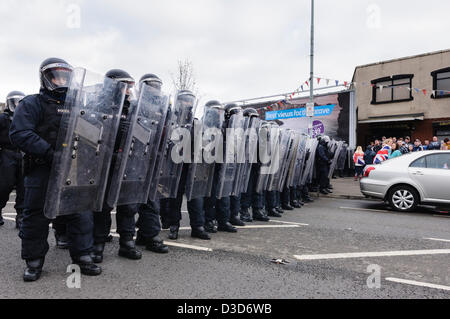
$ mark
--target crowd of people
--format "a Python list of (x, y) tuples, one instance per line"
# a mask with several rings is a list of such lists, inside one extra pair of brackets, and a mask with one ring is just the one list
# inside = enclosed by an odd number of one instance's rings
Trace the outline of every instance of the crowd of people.
[(413, 143), (409, 135), (404, 138), (388, 137), (383, 136), (381, 140), (376, 140), (370, 143), (365, 150), (360, 146), (357, 149), (354, 155), (355, 173), (355, 181), (362, 178), (364, 167), (368, 165), (379, 164), (389, 159), (399, 157), (412, 152), (445, 150), (450, 150), (450, 139), (446, 138), (440, 142), (437, 136), (434, 136), (431, 141), (427, 139), (423, 142), (419, 139), (415, 139)]

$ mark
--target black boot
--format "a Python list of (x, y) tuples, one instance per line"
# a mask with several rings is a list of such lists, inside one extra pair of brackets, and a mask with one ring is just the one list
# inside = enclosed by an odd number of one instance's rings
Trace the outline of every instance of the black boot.
[(134, 240), (130, 240), (128, 241), (121, 241), (120, 243), (119, 256), (122, 257), (132, 260), (139, 260), (142, 258), (142, 254), (138, 249), (137, 251), (136, 246)]
[(92, 258), (94, 263), (99, 264), (103, 262), (103, 256), (105, 245), (105, 243), (102, 243), (98, 244), (94, 244), (92, 254), (91, 252), (91, 256)]
[(144, 238), (138, 231), (135, 243), (138, 246), (145, 246), (147, 241), (146, 240), (145, 236)]
[(324, 190), (320, 190), (320, 194), (325, 195), (329, 195), (330, 194), (327, 190), (323, 189)]
[(211, 240), (211, 238), (207, 232), (205, 231), (204, 227), (194, 227), (192, 228), (191, 237), (194, 238), (195, 238), (203, 240)]
[(58, 234), (55, 232), (56, 245), (58, 249), (60, 249), (65, 250), (69, 248), (69, 240), (67, 235), (65, 234)]
[(217, 233), (217, 229), (213, 222), (206, 222), (204, 228), (206, 232), (211, 233)]
[(280, 207), (276, 207), (275, 209), (278, 213), (282, 215), (283, 214), (285, 214), (285, 211)]
[(171, 240), (177, 240), (179, 235), (179, 230), (180, 226), (178, 225), (174, 225), (176, 226), (170, 226), (170, 231), (168, 237)]
[(253, 211), (253, 219), (257, 221), (268, 222), (270, 221), (270, 218), (267, 216), (266, 215), (263, 210), (259, 209)]
[(93, 259), (92, 259), (91, 255), (86, 255), (73, 259), (73, 264), (75, 264), (79, 266), (82, 274), (88, 276), (98, 276), (102, 273), (102, 269), (94, 263)]
[(242, 221), (241, 220), (238, 216), (234, 216), (230, 218), (230, 224), (234, 226), (244, 227), (245, 225), (246, 224)]
[(298, 202), (298, 201), (295, 200), (291, 202), (291, 206), (298, 209), (302, 207)]
[(231, 224), (228, 222), (224, 224), (219, 224), (218, 229), (218, 231), (223, 232), (233, 233), (237, 233), (237, 229)]
[(36, 259), (38, 260), (26, 261), (27, 268), (26, 268), (24, 273), (23, 280), (26, 282), (33, 282), (38, 281), (41, 275), (44, 263), (44, 259)]
[(334, 193), (332, 189), (326, 189), (326, 191), (330, 194)]
[(291, 211), (295, 209), (290, 205), (288, 204), (285, 205), (282, 205), (282, 209), (287, 211)]
[(268, 216), (273, 217), (280, 218), (282, 217), (281, 213), (280, 215), (274, 207), (272, 210), (271, 208), (268, 212)]
[(166, 254), (170, 251), (169, 250), (168, 246), (164, 244), (163, 240), (158, 236), (155, 237), (147, 240), (146, 245), (146, 249), (153, 252), (161, 254)]
[(248, 208), (246, 209), (241, 210), (240, 215), (240, 217), (241, 221), (246, 222), (253, 222), (253, 219), (250, 213)]
[(0, 213), (0, 226), (3, 226), (4, 224), (4, 220), (2, 216), (1, 215)]

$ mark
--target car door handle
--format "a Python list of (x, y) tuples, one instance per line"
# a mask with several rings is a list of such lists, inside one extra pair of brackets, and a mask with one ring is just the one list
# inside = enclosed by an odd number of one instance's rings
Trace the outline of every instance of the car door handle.
[(413, 175), (420, 176), (424, 176), (425, 174), (424, 173), (420, 171), (417, 171), (413, 173)]

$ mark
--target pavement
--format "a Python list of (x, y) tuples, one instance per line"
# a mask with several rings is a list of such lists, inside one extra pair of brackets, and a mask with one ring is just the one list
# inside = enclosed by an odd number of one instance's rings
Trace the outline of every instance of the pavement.
[[(450, 299), (450, 216), (425, 207), (414, 213), (398, 213), (390, 211), (380, 202), (319, 197), (315, 202), (300, 209), (285, 213), (282, 219), (275, 219), (268, 223), (250, 223), (236, 234), (217, 233), (210, 242), (190, 238), (187, 213), (183, 213), (183, 227), (178, 241), (166, 241), (170, 246), (170, 254), (158, 255), (144, 250), (142, 260), (135, 262), (118, 257), (118, 238), (114, 238), (113, 243), (107, 245), (102, 276), (92, 278), (81, 276), (81, 288), (68, 288), (67, 282), (71, 274), (66, 272), (70, 259), (68, 252), (55, 248), (54, 235), (49, 236), (50, 250), (47, 256), (42, 278), (38, 282), (26, 284), (22, 280), (24, 264), (20, 257), (20, 241), (14, 228), (13, 204), (9, 204), (4, 213), (7, 222), (0, 230), (0, 298), (88, 299), (97, 298), (130, 299), (299, 299), (307, 298), (378, 299), (401, 298)], [(167, 231), (162, 231), (162, 237), (167, 240)]]
[[(354, 199), (356, 200), (365, 199), (365, 196), (361, 194), (359, 180), (355, 181), (353, 177), (349, 177), (341, 178), (337, 178), (332, 180), (331, 182), (334, 188), (333, 190), (333, 194), (328, 195), (329, 198), (346, 199)], [(316, 197), (320, 197), (322, 195), (319, 193), (311, 193), (312, 196)]]

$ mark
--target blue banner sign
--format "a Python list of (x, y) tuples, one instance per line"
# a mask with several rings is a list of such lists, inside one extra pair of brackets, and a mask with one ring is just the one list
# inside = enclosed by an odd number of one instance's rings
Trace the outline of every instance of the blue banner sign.
[[(295, 118), (302, 118), (306, 117), (306, 108), (298, 108), (300, 109), (280, 110), (281, 111), (266, 112), (266, 120), (268, 121), (288, 119)], [(315, 117), (330, 116), (333, 112), (335, 105), (327, 105), (323, 106), (315, 106)]]

